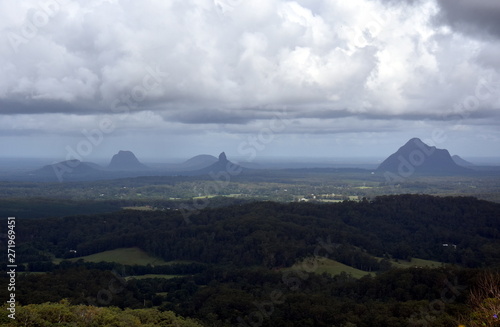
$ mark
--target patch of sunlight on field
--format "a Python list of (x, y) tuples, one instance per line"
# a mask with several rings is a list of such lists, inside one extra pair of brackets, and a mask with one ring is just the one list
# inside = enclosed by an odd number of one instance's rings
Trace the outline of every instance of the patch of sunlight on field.
[(338, 275), (343, 272), (350, 274), (355, 278), (360, 278), (367, 275), (372, 275), (372, 276), (376, 275), (372, 272), (363, 271), (341, 263), (337, 261), (326, 258), (320, 257), (322, 258), (309, 258), (302, 261), (294, 265), (288, 269), (301, 271), (312, 272), (318, 274), (326, 273), (332, 275)]
[(123, 207), (122, 209), (126, 210), (130, 210), (147, 211), (155, 211), (155, 208), (154, 208), (150, 206), (132, 206), (128, 207)]
[(133, 276), (129, 276), (125, 277), (126, 280), (133, 279), (139, 280), (144, 279), (156, 278), (169, 279), (180, 277), (186, 277), (183, 275), (174, 275), (156, 274), (147, 274), (145, 275)]
[(152, 265), (165, 265), (172, 264), (172, 262), (167, 262), (161, 259), (150, 256), (149, 254), (137, 247), (131, 248), (122, 248), (98, 253), (86, 256), (74, 258), (70, 259), (70, 261), (77, 261), (81, 259), (88, 262), (113, 262), (126, 265), (142, 265), (144, 266), (149, 264)]
[(217, 195), (203, 195), (205, 196), (201, 196), (193, 197), (194, 200), (201, 199), (209, 199), (219, 196)]

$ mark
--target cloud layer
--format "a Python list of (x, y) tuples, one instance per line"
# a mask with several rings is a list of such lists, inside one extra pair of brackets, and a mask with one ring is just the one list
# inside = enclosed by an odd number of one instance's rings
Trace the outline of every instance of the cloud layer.
[(298, 2), (278, 0), (92, 1), (51, 0), (41, 4), (37, 1), (0, 2), (0, 30), (4, 40), (0, 45), (0, 127), (7, 136), (25, 133), (79, 135), (82, 128), (91, 128), (107, 117), (113, 121), (116, 133), (128, 134), (156, 131), (163, 135), (213, 133), (238, 135), (257, 133), (279, 114), (285, 112), (291, 123), (276, 133), (297, 134), (381, 133), (403, 133), (418, 125), (424, 133), (438, 127), (457, 130), (457, 115), (461, 125), (471, 136), (478, 127), (496, 141), (500, 104), (499, 96), (500, 4), (494, 0), (464, 1), (427, 0), (402, 2), (366, 0), (338, 1), (311, 0)]

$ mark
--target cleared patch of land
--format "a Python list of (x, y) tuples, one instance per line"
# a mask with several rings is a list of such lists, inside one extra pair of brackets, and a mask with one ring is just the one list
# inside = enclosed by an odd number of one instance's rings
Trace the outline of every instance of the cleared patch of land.
[(331, 259), (320, 257), (322, 258), (309, 258), (302, 261), (294, 265), (288, 269), (310, 272), (318, 274), (326, 273), (332, 275), (338, 275), (344, 272), (351, 275), (355, 278), (360, 278), (367, 275), (374, 275), (374, 273), (361, 270), (352, 267)]
[(122, 248), (98, 253), (86, 256), (74, 258), (70, 259), (70, 261), (76, 261), (82, 259), (88, 262), (113, 262), (125, 265), (140, 265), (145, 266), (149, 264), (152, 265), (165, 265), (177, 263), (181, 262), (167, 262), (161, 259), (150, 256), (149, 254), (137, 247), (132, 248)]
[(133, 279), (138, 279), (138, 280), (142, 279), (159, 278), (166, 279), (170, 279), (180, 277), (185, 277), (185, 275), (172, 275), (154, 274), (145, 274), (147, 275), (133, 276), (129, 276), (125, 277), (126, 280)]
[(154, 207), (147, 205), (143, 206), (135, 206), (123, 207), (124, 210), (130, 210), (147, 211), (154, 211), (155, 209)]
[[(332, 275), (338, 275), (343, 272), (351, 275), (355, 278), (360, 278), (367, 275), (375, 276), (374, 272), (363, 271), (331, 259), (320, 257), (322, 258), (308, 258), (298, 263), (287, 269), (310, 272), (319, 274), (326, 273)], [(438, 268), (443, 266), (442, 262), (427, 260), (416, 258), (412, 258), (411, 261), (401, 260), (396, 261), (391, 259), (392, 268), (407, 268), (419, 267)], [(380, 260), (382, 258), (376, 258)]]

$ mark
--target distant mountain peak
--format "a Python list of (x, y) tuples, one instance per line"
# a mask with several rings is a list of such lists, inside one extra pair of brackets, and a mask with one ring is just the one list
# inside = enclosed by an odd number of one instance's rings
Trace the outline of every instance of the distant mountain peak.
[(408, 147), (409, 148), (413, 151), (416, 146), (418, 148), (432, 151), (436, 149), (436, 147), (434, 146), (430, 146), (423, 142), (420, 138), (415, 137), (411, 139), (402, 147), (404, 148)]
[(55, 164), (62, 164), (66, 165), (70, 167), (75, 167), (81, 164), (82, 162), (80, 160), (76, 159), (72, 159), (68, 160), (57, 163)]
[(225, 152), (222, 152), (219, 156), (219, 161), (222, 162), (227, 162), (228, 160), (226, 156)]
[(219, 156), (217, 161), (210, 165), (201, 169), (196, 170), (188, 172), (191, 176), (192, 175), (215, 174), (215, 176), (234, 176), (239, 174), (243, 171), (243, 167), (231, 162), (227, 158), (225, 152), (221, 152)]
[(395, 173), (402, 177), (408, 177), (415, 173), (445, 174), (462, 173), (468, 172), (469, 170), (456, 164), (449, 153), (447, 149), (438, 149), (434, 146), (430, 146), (425, 143), (419, 138), (412, 138), (380, 164), (377, 170), (385, 172)]
[(108, 168), (114, 170), (143, 170), (148, 168), (140, 162), (134, 154), (133, 152), (129, 151), (120, 150), (118, 153), (113, 156), (109, 165), (108, 164)]

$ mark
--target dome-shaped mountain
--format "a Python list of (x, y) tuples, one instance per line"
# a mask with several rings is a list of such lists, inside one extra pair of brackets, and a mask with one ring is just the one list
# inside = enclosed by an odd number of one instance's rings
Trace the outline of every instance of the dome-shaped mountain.
[(73, 160), (69, 160), (55, 163), (50, 165), (47, 165), (33, 172), (35, 173), (44, 174), (49, 174), (53, 173), (59, 167), (68, 167), (65, 169), (73, 174), (91, 174), (100, 171), (102, 171), (102, 167), (96, 164), (89, 162), (82, 162), (78, 160), (74, 159)]
[(113, 156), (109, 165), (108, 164), (108, 169), (118, 171), (132, 171), (145, 170), (149, 168), (138, 161), (136, 156), (130, 151), (120, 151)]
[(202, 169), (211, 165), (217, 162), (218, 161), (217, 157), (211, 155), (201, 154), (203, 155), (198, 155), (189, 159), (182, 164), (183, 168), (187, 169), (188, 170), (193, 170)]
[(437, 149), (436, 147), (427, 145), (418, 138), (413, 138), (382, 162), (377, 170), (380, 172), (388, 172), (397, 174), (402, 177), (410, 177), (413, 173), (436, 174), (453, 174), (470, 172), (470, 170), (460, 166), (455, 163), (447, 150), (443, 149)]
[(226, 175), (226, 172), (230, 176), (234, 176), (239, 174), (246, 169), (228, 160), (225, 153), (223, 151), (219, 156), (217, 161), (207, 167), (193, 171), (187, 173), (190, 175), (199, 175), (210, 174), (216, 176), (222, 174)]
[(43, 181), (57, 181), (61, 182), (66, 181), (83, 180), (97, 176), (103, 176), (104, 172), (103, 168), (95, 163), (88, 162), (84, 162), (74, 159), (72, 160), (58, 162), (48, 165), (34, 171), (30, 172), (30, 175), (33, 179)]

